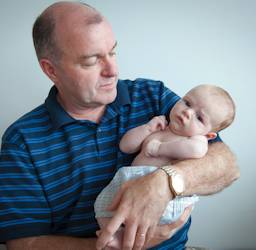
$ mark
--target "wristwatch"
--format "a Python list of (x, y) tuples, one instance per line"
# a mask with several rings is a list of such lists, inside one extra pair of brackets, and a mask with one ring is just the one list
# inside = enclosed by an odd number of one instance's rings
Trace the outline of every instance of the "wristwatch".
[(185, 190), (185, 185), (184, 180), (182, 175), (178, 174), (176, 170), (169, 165), (160, 167), (168, 176), (169, 184), (170, 189), (175, 199), (176, 196), (181, 196)]

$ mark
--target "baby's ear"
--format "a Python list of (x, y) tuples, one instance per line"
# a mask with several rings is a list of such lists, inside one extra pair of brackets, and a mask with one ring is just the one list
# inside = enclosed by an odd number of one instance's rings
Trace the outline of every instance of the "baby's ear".
[(217, 133), (213, 132), (208, 132), (210, 133), (206, 134), (206, 136), (208, 140), (212, 140), (216, 138), (217, 137)]

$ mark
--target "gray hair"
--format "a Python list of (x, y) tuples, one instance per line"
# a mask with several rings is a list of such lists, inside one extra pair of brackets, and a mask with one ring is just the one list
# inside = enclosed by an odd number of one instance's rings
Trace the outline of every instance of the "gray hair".
[(62, 54), (61, 48), (58, 45), (56, 41), (55, 31), (56, 23), (55, 7), (59, 5), (68, 4), (73, 4), (78, 6), (80, 5), (85, 7), (89, 9), (91, 14), (86, 19), (86, 24), (94, 24), (99, 23), (104, 19), (101, 15), (96, 9), (85, 3), (79, 2), (80, 3), (64, 2), (58, 2), (51, 5), (38, 16), (34, 23), (32, 31), (33, 41), (37, 57), (39, 61), (43, 58), (53, 59), (53, 61), (57, 61), (61, 58)]

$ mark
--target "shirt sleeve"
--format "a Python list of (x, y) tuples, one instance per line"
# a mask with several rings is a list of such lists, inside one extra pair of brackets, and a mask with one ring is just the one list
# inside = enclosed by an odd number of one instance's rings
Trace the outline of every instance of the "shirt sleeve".
[(37, 176), (37, 172), (24, 145), (19, 145), (3, 140), (0, 157), (0, 242), (2, 243), (12, 239), (25, 237), (50, 234), (51, 230), (51, 212), (44, 194), (44, 191)]
[(160, 88), (159, 86), (160, 96), (159, 103), (160, 113), (166, 115), (169, 120), (169, 114), (170, 110), (171, 110), (178, 100), (180, 100), (180, 97), (175, 93), (168, 88), (161, 82), (160, 83)]

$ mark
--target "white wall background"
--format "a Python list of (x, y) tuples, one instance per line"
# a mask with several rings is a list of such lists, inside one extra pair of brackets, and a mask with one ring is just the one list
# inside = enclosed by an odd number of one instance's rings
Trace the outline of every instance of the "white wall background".
[[(163, 80), (169, 87), (181, 95), (193, 86), (202, 83), (215, 83), (227, 89), (234, 98), (237, 106), (237, 115), (235, 123), (221, 134), (225, 142), (230, 146), (237, 156), (241, 171), (241, 178), (229, 188), (216, 195), (202, 198), (193, 212), (193, 222), (189, 237), (189, 245), (203, 246), (213, 249), (256, 248), (256, 202), (254, 182), (256, 176), (254, 140), (256, 136), (255, 102), (256, 66), (256, 0), (143, 0), (116, 1), (88, 0), (88, 3), (102, 11), (112, 23), (118, 42), (118, 56), (121, 78), (131, 78), (144, 77)], [(20, 116), (43, 102), (51, 85), (50, 81), (42, 73), (38, 65), (32, 44), (31, 33), (32, 25), (37, 15), (46, 7), (55, 1), (47, 0), (33, 1), (35, 0), (17, 1), (0, 1), (0, 57), (0, 137), (9, 125)]]

